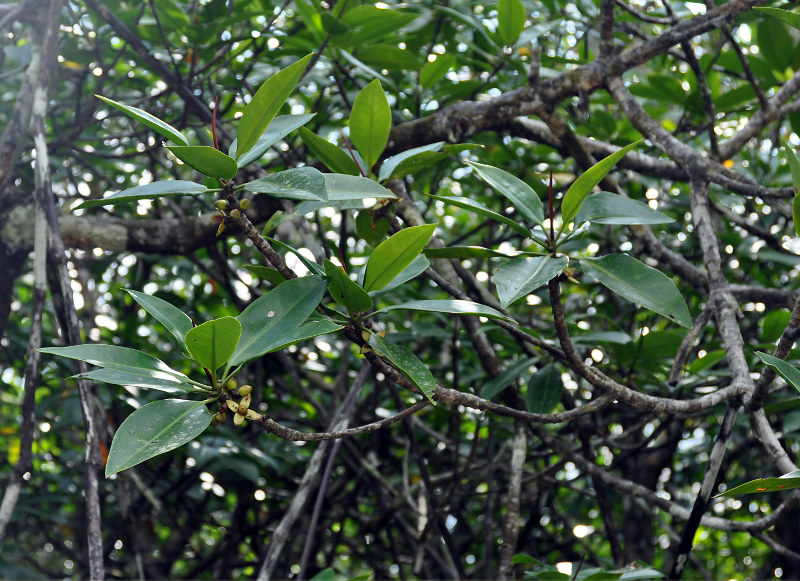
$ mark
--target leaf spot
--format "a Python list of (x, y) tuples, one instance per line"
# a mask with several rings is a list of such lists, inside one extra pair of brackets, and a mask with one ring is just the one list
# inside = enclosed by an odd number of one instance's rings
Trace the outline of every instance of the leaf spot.
[(267, 314), (267, 318), (271, 318), (275, 316), (275, 314), (276, 314), (274, 310), (269, 310)]

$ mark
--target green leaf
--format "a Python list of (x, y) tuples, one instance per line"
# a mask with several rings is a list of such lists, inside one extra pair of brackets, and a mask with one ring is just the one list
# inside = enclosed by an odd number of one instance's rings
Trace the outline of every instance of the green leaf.
[(542, 203), (535, 189), (515, 176), (493, 166), (472, 162), (466, 162), (474, 168), (480, 177), (498, 192), (507, 198), (520, 213), (526, 221), (541, 225), (544, 220), (544, 215)]
[(773, 369), (787, 381), (792, 386), (800, 393), (800, 371), (794, 366), (783, 360), (762, 352), (756, 352), (756, 354), (762, 361), (764, 363)]
[(300, 167), (286, 170), (242, 185), (244, 189), (251, 192), (267, 194), (277, 198), (300, 200), (327, 201), (327, 192), (324, 174), (312, 167)]
[(517, 39), (524, 28), (526, 17), (525, 9), (522, 0), (499, 0), (497, 5), (498, 21), (498, 31), (500, 38), (504, 45), (512, 45)]
[(406, 228), (398, 232), (376, 247), (370, 256), (365, 269), (363, 289), (368, 292), (384, 288), (419, 255), (432, 236), (437, 224), (427, 224), (419, 226)]
[(76, 346), (40, 348), (40, 352), (82, 361), (101, 367), (168, 380), (178, 379), (182, 381), (189, 381), (185, 375), (172, 369), (160, 360), (146, 353), (136, 350), (124, 347), (112, 345), (85, 344)]
[(234, 351), (242, 333), (241, 323), (235, 317), (223, 317), (208, 321), (192, 329), (186, 333), (186, 346), (193, 359), (203, 367), (209, 370), (213, 375), (219, 367), (226, 363)]
[(367, 343), (380, 355), (384, 356), (414, 384), (433, 405), (435, 405), (433, 398), (436, 387), (436, 383), (432, 373), (419, 359), (414, 353), (404, 346), (390, 343), (380, 336), (373, 334)]
[(236, 161), (224, 153), (210, 146), (170, 146), (166, 148), (182, 161), (193, 168), (208, 176), (230, 180), (236, 175), (238, 168)]
[(403, 285), (407, 282), (415, 278), (424, 272), (431, 264), (424, 255), (419, 255), (388, 284), (380, 290), (369, 292), (371, 296), (376, 297), (384, 295)]
[(326, 318), (312, 319), (311, 317), (299, 327), (283, 335), (280, 342), (268, 351), (273, 352), (278, 351), (301, 341), (321, 335), (336, 332), (344, 327)]
[(375, 79), (361, 90), (354, 101), (349, 122), (350, 138), (353, 144), (363, 156), (369, 169), (377, 162), (386, 146), (391, 128), (391, 112), (387, 98), (379, 80)]
[(362, 46), (369, 42), (393, 33), (417, 18), (417, 14), (401, 12), (393, 9), (377, 7), (373, 5), (365, 4), (352, 8), (339, 18), (354, 30), (349, 40), (349, 46)]
[(330, 568), (326, 568), (315, 575), (310, 581), (336, 581), (336, 575), (334, 569)]
[(355, 176), (360, 175), (358, 167), (350, 155), (334, 144), (318, 136), (306, 128), (302, 126), (299, 131), (299, 135), (310, 151), (332, 171), (341, 174), (346, 174)]
[(564, 195), (561, 206), (562, 219), (564, 225), (573, 220), (578, 213), (585, 199), (595, 187), (628, 152), (639, 144), (641, 139), (624, 147), (595, 164), (575, 180)]
[[(790, 170), (792, 178), (792, 182), (795, 189), (796, 194), (800, 194), (800, 161), (789, 144), (786, 140), (783, 140), (784, 151)], [(798, 15), (799, 19), (800, 15)]]
[(340, 174), (323, 174), (325, 179), (329, 202), (338, 202), (357, 201), (373, 199), (377, 200), (382, 199), (396, 199), (396, 195), (373, 180), (359, 176), (346, 175)]
[[(435, 143), (410, 149), (387, 159), (382, 164), (379, 172), (378, 181), (383, 181), (411, 173), (405, 169), (410, 166), (402, 162), (411, 162), (416, 157), (421, 158), (423, 153), (437, 153), (441, 149), (445, 142), (437, 142)], [(437, 159), (441, 159), (449, 156), (442, 151)], [(402, 164), (406, 167), (399, 168)], [(424, 166), (420, 165), (414, 169)]]
[(759, 319), (760, 335), (761, 342), (768, 343), (773, 343), (779, 339), (788, 325), (790, 320), (791, 315), (789, 311), (784, 309), (778, 309), (769, 312)]
[(275, 117), (295, 88), (313, 55), (309, 54), (288, 67), (276, 73), (262, 84), (245, 108), (240, 119), (237, 131), (237, 148), (235, 156), (237, 160), (252, 149), (265, 130)]
[(800, 236), (800, 192), (794, 196), (792, 206), (793, 222), (795, 227), (795, 231), (796, 235)]
[(84, 201), (74, 209), (83, 209), (104, 206), (111, 206), (146, 199), (152, 199), (170, 195), (196, 195), (209, 191), (204, 185), (184, 180), (170, 180), (168, 181), (160, 181), (127, 189), (104, 198)]
[(495, 257), (510, 258), (515, 255), (521, 253), (514, 253), (510, 256), (508, 253), (479, 246), (453, 246), (455, 247), (433, 248), (426, 248), (422, 251), (427, 258), (491, 258)]
[(121, 111), (130, 117), (142, 123), (159, 134), (176, 143), (189, 146), (189, 143), (185, 136), (177, 129), (147, 112), (141, 109), (124, 104), (95, 94), (97, 98), (117, 109)]
[(84, 373), (80, 373), (71, 377), (80, 378), (117, 385), (139, 388), (153, 389), (172, 394), (179, 394), (198, 391), (198, 388), (189, 383), (183, 381), (177, 377), (165, 375), (159, 378), (146, 375), (127, 372), (104, 368), (100, 368)]
[(502, 313), (491, 307), (482, 304), (464, 300), (448, 299), (441, 299), (437, 300), (419, 300), (406, 302), (388, 306), (377, 310), (376, 313), (398, 310), (410, 310), (445, 313), (460, 315), (480, 316), (510, 321), (514, 321)]
[(447, 73), (456, 63), (456, 54), (446, 53), (448, 54), (438, 55), (434, 61), (430, 61), (425, 64), (420, 71), (419, 76), (419, 80), (420, 86), (424, 89), (430, 88), (434, 84), (447, 74)]
[(757, 479), (735, 487), (717, 495), (714, 498), (725, 496), (733, 496), (752, 493), (772, 492), (800, 488), (800, 471), (794, 471), (778, 477)]
[(393, 70), (419, 70), (423, 64), (419, 57), (413, 52), (400, 47), (395, 44), (382, 43), (364, 47), (358, 50), (358, 59), (366, 65), (382, 69)]
[(542, 256), (538, 257), (518, 257), (500, 265), (494, 273), (494, 279), (501, 305), (504, 309), (519, 299), (526, 296), (560, 274), (568, 264), (568, 257), (561, 257)]
[(584, 258), (580, 260), (583, 270), (609, 289), (634, 302), (666, 317), (684, 327), (691, 328), (692, 320), (684, 299), (670, 278), (659, 271), (625, 254), (614, 254), (598, 258)]
[(191, 318), (173, 305), (166, 301), (154, 296), (134, 290), (126, 289), (126, 291), (146, 312), (158, 320), (177, 340), (183, 350), (185, 347), (185, 335), (193, 326)]
[(342, 267), (335, 265), (329, 260), (325, 258), (324, 263), (325, 274), (329, 278), (328, 287), (330, 293), (334, 301), (351, 311), (361, 312), (366, 311), (372, 307), (373, 301), (369, 294), (363, 289), (347, 275)]
[(107, 477), (159, 455), (179, 447), (195, 438), (207, 428), (213, 417), (204, 402), (173, 399), (151, 402), (135, 411), (120, 425), (114, 436), (108, 457), (105, 473)]
[(518, 379), (533, 365), (536, 360), (535, 358), (527, 358), (512, 363), (485, 384), (480, 391), (480, 397), (489, 401)]
[[(314, 113), (299, 115), (286, 115), (275, 117), (256, 142), (252, 149), (237, 159), (237, 165), (240, 169), (261, 158), (270, 147), (281, 140), (292, 131), (301, 127), (314, 117)], [(228, 151), (228, 156), (234, 157), (238, 145), (238, 140), (234, 139)]]
[(624, 225), (639, 224), (660, 224), (674, 222), (674, 219), (661, 212), (654, 210), (644, 203), (617, 194), (606, 192), (602, 192), (587, 196), (575, 220), (576, 224), (587, 222), (602, 224), (620, 224)]
[(766, 7), (757, 7), (753, 9), (762, 12), (771, 15), (800, 30), (800, 14), (790, 11), (778, 8)]
[[(789, 31), (776, 18), (764, 18), (755, 23), (756, 40), (760, 49), (760, 53), (773, 70), (782, 73), (786, 67), (791, 66), (796, 43)], [(789, 23), (790, 18), (789, 13), (778, 16), (783, 21)]]
[(481, 203), (469, 198), (461, 197), (448, 197), (432, 195), (429, 196), (439, 201), (465, 209), (470, 210), (480, 215), (494, 220), (507, 226), (526, 238), (531, 237), (531, 231), (523, 225), (512, 219), (491, 210)]
[(557, 366), (553, 364), (548, 364), (539, 369), (533, 376), (527, 387), (526, 398), (526, 406), (528, 411), (532, 413), (548, 414), (554, 410), (560, 401), (564, 388), (560, 372)]
[(273, 350), (283, 344), (284, 336), (298, 328), (314, 310), (321, 300), (328, 282), (322, 277), (310, 276), (288, 280), (250, 304), (237, 318), (241, 324), (242, 332), (239, 342), (228, 363), (229, 367), (247, 362)]

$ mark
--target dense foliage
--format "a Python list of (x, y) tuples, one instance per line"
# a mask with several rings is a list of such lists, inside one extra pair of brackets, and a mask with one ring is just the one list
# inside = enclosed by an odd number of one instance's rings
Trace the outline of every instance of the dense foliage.
[(0, 6), (0, 126), (0, 434), (0, 576), (12, 578), (352, 578), (582, 578), (606, 570), (605, 578), (800, 578), (799, 478), (771, 478), (721, 496), (736, 485), (793, 472), (800, 443), (797, 288), (800, 205), (794, 195), (800, 180), (799, 30), (796, 15), (744, 0), (703, 4), (613, 0), (385, 3), (248, 0), (21, 0)]

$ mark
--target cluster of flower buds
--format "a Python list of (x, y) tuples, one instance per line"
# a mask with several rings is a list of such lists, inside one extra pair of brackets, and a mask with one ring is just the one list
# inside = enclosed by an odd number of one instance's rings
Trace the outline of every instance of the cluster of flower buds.
[(233, 423), (237, 426), (242, 424), (245, 419), (252, 420), (258, 420), (262, 418), (261, 414), (249, 408), (252, 401), (252, 386), (248, 385), (244, 385), (237, 390), (241, 398), (238, 403), (230, 399), (226, 401), (226, 405), (230, 411), (234, 412)]
[[(224, 199), (215, 200), (214, 206), (220, 213), (212, 215), (212, 220), (219, 224), (217, 236), (221, 235), (225, 229), (228, 219), (238, 220), (242, 217), (242, 213), (248, 210), (252, 202), (249, 199), (245, 198), (238, 201), (238, 208), (230, 208), (230, 205), (228, 201)], [(227, 211), (227, 215), (224, 213)]]

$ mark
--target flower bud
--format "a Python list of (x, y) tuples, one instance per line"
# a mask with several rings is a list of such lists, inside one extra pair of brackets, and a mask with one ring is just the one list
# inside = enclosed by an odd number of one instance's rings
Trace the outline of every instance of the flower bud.
[(223, 211), (227, 209), (228, 203), (226, 200), (220, 199), (221, 200), (216, 200), (214, 204), (215, 208), (221, 211)]
[(235, 378), (230, 378), (226, 384), (227, 389), (230, 390), (235, 390), (238, 384)]
[(229, 214), (232, 219), (235, 220), (239, 220), (241, 217), (241, 212), (237, 209), (232, 209)]
[(250, 395), (252, 391), (252, 386), (248, 385), (243, 385), (239, 390), (239, 395), (244, 397)]
[(250, 207), (251, 203), (250, 199), (245, 198), (239, 201), (239, 206), (242, 211), (246, 211)]

